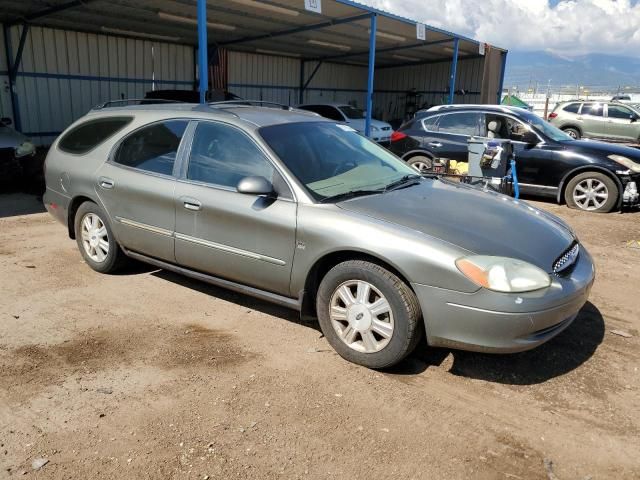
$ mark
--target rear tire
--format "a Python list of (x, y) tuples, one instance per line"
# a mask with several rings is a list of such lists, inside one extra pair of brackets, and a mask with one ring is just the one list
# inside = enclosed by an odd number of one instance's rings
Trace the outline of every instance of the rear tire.
[(381, 266), (363, 260), (350, 260), (339, 264), (332, 268), (321, 281), (317, 294), (316, 308), (320, 326), (327, 340), (340, 356), (349, 361), (373, 369), (379, 369), (391, 366), (399, 362), (412, 352), (422, 336), (423, 328), (420, 306), (414, 293), (401, 279)]
[(568, 206), (572, 208), (598, 213), (606, 213), (611, 211), (617, 205), (619, 197), (619, 190), (617, 185), (611, 178), (604, 174), (599, 172), (586, 172), (577, 175), (569, 181), (565, 189), (565, 200)]
[(76, 241), (81, 254), (86, 263), (94, 270), (101, 273), (113, 273), (123, 266), (127, 258), (117, 243), (106, 214), (99, 206), (92, 202), (83, 202), (76, 212), (74, 223)]
[(575, 140), (579, 140), (581, 137), (580, 131), (575, 128), (571, 127), (567, 127), (562, 130)]
[(419, 156), (413, 156), (405, 162), (420, 173), (427, 173), (433, 170), (433, 159), (427, 156), (417, 155)]

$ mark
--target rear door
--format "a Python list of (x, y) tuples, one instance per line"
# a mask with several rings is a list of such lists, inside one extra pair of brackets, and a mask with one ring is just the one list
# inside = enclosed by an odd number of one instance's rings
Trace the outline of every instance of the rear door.
[(606, 135), (605, 119), (604, 114), (604, 104), (600, 103), (583, 103), (578, 119), (580, 122), (582, 129), (582, 135), (585, 137), (605, 137)]
[(175, 220), (174, 193), (176, 182), (176, 159), (183, 149), (182, 142), (188, 121), (180, 119), (156, 122), (137, 129), (122, 140), (116, 147), (111, 158), (99, 168), (96, 174), (96, 192), (113, 220), (113, 229), (120, 244), (131, 250), (172, 262), (174, 261), (174, 234)]
[(457, 112), (453, 113), (445, 113), (439, 116), (437, 121), (437, 125), (430, 127), (436, 131), (427, 132), (423, 147), (433, 153), (435, 157), (455, 160), (464, 162), (468, 161), (468, 139), (472, 136), (480, 134), (480, 126), (483, 115), (479, 112)]
[(606, 137), (622, 141), (637, 141), (640, 137), (640, 122), (638, 122), (638, 116), (631, 109), (622, 105), (610, 104), (607, 106), (606, 127)]
[[(175, 252), (177, 263), (199, 271), (280, 294), (289, 295), (290, 275), (295, 247), (297, 205), (287, 184), (259, 145), (248, 135), (237, 127), (222, 122), (200, 121), (196, 126), (186, 167), (176, 185), (176, 234)], [(273, 199), (238, 193), (236, 187), (239, 181), (246, 176), (264, 176), (274, 185), (278, 196)]]

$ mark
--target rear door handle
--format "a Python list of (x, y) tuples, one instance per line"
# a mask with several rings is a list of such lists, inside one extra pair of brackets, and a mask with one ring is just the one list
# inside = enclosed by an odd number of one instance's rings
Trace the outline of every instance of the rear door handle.
[(439, 142), (432, 142), (428, 143), (428, 146), (435, 148), (439, 148), (443, 146), (443, 144)]
[(114, 186), (114, 182), (112, 179), (105, 177), (100, 177), (99, 180), (99, 186), (105, 189), (112, 189)]
[(196, 199), (189, 197), (181, 197), (181, 200), (183, 203), (184, 208), (190, 210), (195, 211), (200, 211), (202, 206), (201, 202)]

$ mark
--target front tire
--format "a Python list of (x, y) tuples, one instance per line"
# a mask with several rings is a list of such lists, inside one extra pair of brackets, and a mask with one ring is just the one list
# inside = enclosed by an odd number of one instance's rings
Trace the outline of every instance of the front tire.
[(111, 273), (116, 271), (125, 263), (126, 257), (117, 243), (106, 214), (99, 206), (92, 202), (85, 202), (77, 209), (74, 223), (76, 240), (81, 254), (86, 263), (94, 270), (101, 273)]
[(598, 213), (606, 213), (611, 211), (617, 204), (619, 196), (619, 190), (616, 184), (611, 178), (604, 174), (599, 172), (587, 172), (577, 175), (569, 181), (565, 190), (565, 199), (568, 207)]
[(316, 309), (321, 329), (328, 341), (338, 354), (349, 361), (369, 368), (378, 369), (391, 366), (401, 361), (414, 349), (421, 336), (422, 326), (420, 306), (414, 293), (399, 277), (380, 266), (367, 261), (351, 260), (338, 264), (327, 273), (320, 284), (317, 295)]

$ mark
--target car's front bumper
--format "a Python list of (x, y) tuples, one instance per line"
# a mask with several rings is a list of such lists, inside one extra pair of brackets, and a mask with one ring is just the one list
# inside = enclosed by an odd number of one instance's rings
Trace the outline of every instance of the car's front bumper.
[(591, 257), (586, 250), (582, 249), (578, 261), (569, 275), (565, 277), (553, 277), (552, 285), (544, 290), (518, 294), (505, 294), (482, 289), (470, 294), (463, 293), (420, 284), (411, 284), (421, 304), (429, 345), (475, 351), (498, 353), (510, 353), (531, 349), (547, 341), (569, 326), (587, 300), (595, 277), (595, 272)]

